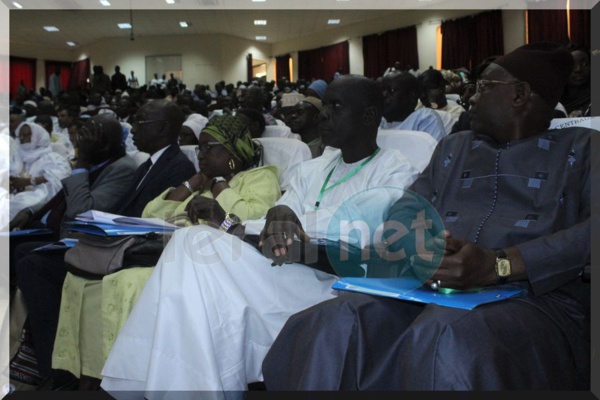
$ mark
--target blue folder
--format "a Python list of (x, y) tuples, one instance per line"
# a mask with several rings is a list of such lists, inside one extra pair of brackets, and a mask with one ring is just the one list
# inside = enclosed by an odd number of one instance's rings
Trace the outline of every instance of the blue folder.
[(64, 223), (65, 228), (72, 231), (82, 232), (99, 236), (111, 236), (134, 235), (144, 235), (150, 233), (167, 233), (172, 232), (177, 228), (163, 227), (146, 227), (127, 225), (120, 225), (106, 224), (91, 222), (73, 221)]
[(528, 291), (520, 286), (512, 285), (504, 285), (487, 287), (475, 292), (464, 292), (448, 294), (444, 294), (423, 286), (421, 282), (412, 278), (349, 278), (340, 279), (331, 286), (335, 289), (356, 292), (423, 303), (434, 303), (443, 306), (465, 309), (472, 309), (480, 305), (526, 295)]

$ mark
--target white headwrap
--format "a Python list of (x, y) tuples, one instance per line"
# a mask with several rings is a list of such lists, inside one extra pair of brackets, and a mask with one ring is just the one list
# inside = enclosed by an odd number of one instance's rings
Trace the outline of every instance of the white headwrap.
[(19, 154), (22, 161), (30, 165), (39, 159), (44, 155), (52, 152), (50, 134), (41, 126), (32, 122), (23, 122), (16, 128), (16, 136), (18, 139), (21, 128), (25, 125), (28, 125), (31, 130), (31, 143), (19, 143)]
[(187, 126), (192, 130), (198, 140), (200, 134), (202, 130), (206, 125), (209, 119), (200, 114), (194, 113), (189, 115), (187, 119), (182, 125)]

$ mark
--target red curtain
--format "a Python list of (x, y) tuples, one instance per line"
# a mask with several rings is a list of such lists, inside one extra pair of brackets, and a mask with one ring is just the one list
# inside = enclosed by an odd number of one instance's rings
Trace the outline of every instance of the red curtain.
[(482, 61), (491, 56), (504, 54), (503, 30), (502, 15), (501, 10), (496, 10), (473, 15), (454, 20), (442, 22), (442, 69), (454, 69), (463, 67), (471, 70), (481, 63)]
[(364, 75), (374, 79), (380, 77), (388, 67), (393, 66), (396, 61), (399, 61), (403, 68), (411, 67), (416, 68), (419, 66), (416, 26), (389, 31), (380, 34), (370, 35), (363, 37)]
[(570, 40), (576, 45), (590, 49), (591, 45), (590, 41), (591, 35), (591, 10), (575, 9), (577, 10), (570, 10), (569, 17), (570, 15)]
[(52, 74), (54, 74), (56, 67), (60, 67), (61, 87), (64, 91), (67, 89), (70, 81), (71, 73), (71, 68), (72, 64), (70, 62), (54, 61), (47, 60), (45, 63), (46, 77), (45, 81), (47, 90), (49, 87), (49, 79)]
[(87, 81), (90, 75), (90, 59), (86, 57), (86, 59), (72, 63), (71, 70), (70, 79), (68, 83), (67, 90), (76, 92), (80, 93), (84, 93), (88, 87), (88, 83)]
[(276, 82), (279, 83), (284, 76), (290, 81), (290, 71), (289, 66), (290, 54), (286, 54), (284, 55), (276, 57)]
[(491, 56), (504, 54), (504, 40), (503, 31), (502, 12), (499, 10), (489, 11), (478, 14), (474, 17), (474, 25), (473, 44), (471, 58), (471, 67), (473, 68), (477, 66), (487, 58)]
[(472, 39), (474, 35), (474, 20), (472, 16), (468, 16), (460, 19), (446, 21), (442, 21), (441, 27), (442, 39), (442, 69), (454, 69), (463, 67), (472, 70)]
[(567, 17), (566, 10), (562, 9), (542, 10), (527, 10), (528, 42), (531, 43), (542, 41), (547, 41), (556, 43), (560, 45), (566, 45), (569, 41), (568, 36)]
[(332, 80), (335, 73), (340, 69), (342, 74), (349, 74), (349, 45), (348, 40), (344, 42), (329, 46), (311, 50), (304, 51), (300, 51), (298, 55), (299, 79), (305, 79), (311, 81), (315, 79), (322, 79), (328, 82)]
[(22, 80), (28, 90), (35, 89), (36, 65), (36, 59), (14, 57), (10, 57), (9, 75), (10, 96), (12, 100), (16, 97), (19, 84)]

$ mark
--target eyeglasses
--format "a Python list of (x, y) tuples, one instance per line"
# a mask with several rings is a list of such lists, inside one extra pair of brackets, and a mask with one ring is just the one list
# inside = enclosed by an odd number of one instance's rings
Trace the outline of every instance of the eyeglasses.
[(196, 147), (195, 150), (196, 156), (199, 157), (201, 153), (204, 153), (210, 150), (211, 148), (222, 145), (222, 143), (218, 142), (205, 142)]
[(515, 84), (521, 84), (525, 82), (517, 81), (512, 81), (510, 82), (494, 80), (489, 80), (481, 79), (477, 81), (476, 86), (476, 93), (479, 94), (483, 92), (489, 85), (500, 84), (508, 85)]
[(165, 120), (140, 120), (142, 121), (137, 121), (133, 122), (132, 127), (133, 128), (137, 130), (141, 126), (159, 122), (168, 122)]

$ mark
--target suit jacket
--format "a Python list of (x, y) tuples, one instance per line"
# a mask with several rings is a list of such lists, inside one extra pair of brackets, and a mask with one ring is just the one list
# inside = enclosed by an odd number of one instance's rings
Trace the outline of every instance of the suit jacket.
[(117, 213), (123, 215), (136, 217), (140, 217), (147, 203), (159, 195), (168, 188), (178, 186), (184, 181), (192, 177), (196, 172), (195, 166), (180, 149), (179, 145), (174, 144), (166, 149), (150, 170), (139, 188), (135, 189), (144, 175), (140, 173), (140, 166), (130, 189), (127, 193), (120, 201), (122, 205)]
[(111, 163), (91, 173), (85, 172), (69, 176), (61, 181), (63, 188), (39, 210), (33, 216), (31, 225), (38, 223), (46, 213), (50, 211), (46, 226), (59, 232), (63, 218), (73, 219), (77, 214), (93, 209), (110, 212), (114, 212), (118, 205), (118, 200), (123, 196), (130, 186), (136, 169), (136, 162), (130, 156), (124, 156)]
[(125, 194), (132, 183), (136, 167), (135, 161), (130, 156), (124, 156), (107, 166), (93, 183), (90, 186), (87, 173), (76, 174), (62, 180), (62, 182), (67, 202), (67, 206), (65, 217), (70, 219), (74, 218), (77, 214), (93, 209), (110, 212), (113, 212), (119, 205), (118, 201)]

